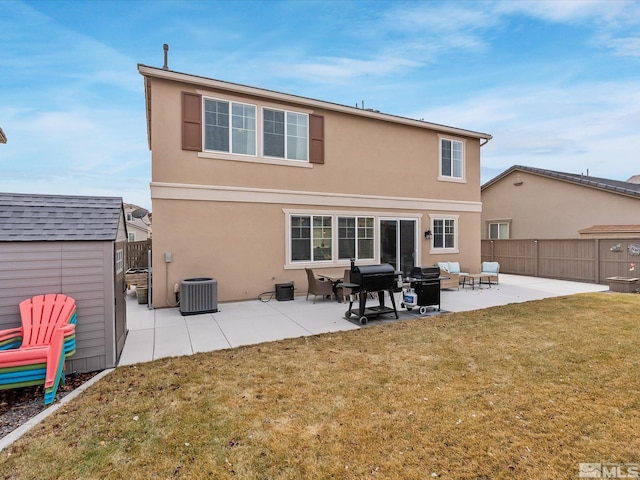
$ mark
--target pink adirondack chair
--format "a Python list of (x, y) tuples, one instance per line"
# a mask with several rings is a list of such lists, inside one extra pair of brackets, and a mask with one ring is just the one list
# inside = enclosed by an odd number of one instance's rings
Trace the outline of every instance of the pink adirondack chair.
[(62, 294), (49, 294), (36, 296), (20, 303), (21, 327), (0, 331), (0, 389), (14, 388), (45, 383), (45, 404), (52, 403), (59, 384), (64, 374), (64, 359), (75, 352), (75, 330), (76, 316), (74, 299)]

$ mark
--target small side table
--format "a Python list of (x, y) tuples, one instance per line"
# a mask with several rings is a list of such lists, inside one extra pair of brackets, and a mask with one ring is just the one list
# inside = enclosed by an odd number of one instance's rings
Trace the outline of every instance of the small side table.
[(472, 290), (474, 290), (477, 283), (480, 289), (481, 288), (482, 280), (485, 278), (490, 289), (491, 287), (490, 276), (485, 274), (460, 274), (460, 278), (462, 279), (462, 284), (463, 288), (468, 284), (472, 286)]

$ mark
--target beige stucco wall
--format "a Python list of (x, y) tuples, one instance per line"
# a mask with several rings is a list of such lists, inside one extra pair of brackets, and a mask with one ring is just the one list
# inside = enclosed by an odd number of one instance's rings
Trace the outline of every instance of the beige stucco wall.
[(634, 198), (571, 183), (522, 171), (514, 171), (482, 190), (482, 239), (488, 239), (488, 224), (492, 222), (510, 220), (510, 239), (547, 239), (580, 238), (579, 230), (596, 225), (615, 225), (638, 224), (640, 217), (640, 202)]
[[(153, 305), (159, 307), (174, 301), (173, 285), (184, 278), (213, 277), (218, 280), (218, 296), (220, 301), (256, 298), (259, 293), (274, 290), (274, 284), (294, 280), (298, 294), (306, 291), (307, 283), (304, 265), (293, 266), (286, 263), (287, 212), (315, 213), (364, 212), (377, 217), (416, 218), (418, 223), (418, 261), (423, 265), (431, 265), (437, 261), (456, 260), (472, 271), (478, 271), (480, 262), (480, 148), (478, 139), (447, 135), (441, 136), (465, 142), (465, 180), (461, 182), (439, 181), (439, 134), (431, 130), (350, 115), (329, 110), (312, 109), (302, 104), (286, 104), (243, 97), (161, 79), (151, 79), (152, 202), (154, 236), (153, 259)], [(181, 91), (186, 91), (263, 106), (282, 108), (323, 115), (325, 130), (325, 163), (321, 165), (293, 162), (266, 162), (262, 159), (181, 150)], [(458, 220), (458, 253), (433, 254), (430, 242), (424, 239), (423, 232), (431, 227), (431, 215), (456, 216)], [(326, 266), (314, 265), (314, 269), (327, 274), (341, 274), (349, 263), (335, 261)], [(173, 253), (173, 261), (167, 265), (164, 261), (165, 252)]]

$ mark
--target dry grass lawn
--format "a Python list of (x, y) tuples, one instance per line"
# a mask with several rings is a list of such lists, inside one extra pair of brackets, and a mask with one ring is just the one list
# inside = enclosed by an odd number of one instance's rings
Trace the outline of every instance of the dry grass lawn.
[(309, 337), (118, 368), (0, 454), (0, 479), (149, 479), (153, 478), (236, 479), (423, 479), (578, 478), (578, 464), (584, 462), (640, 463), (640, 295), (599, 293), (558, 298), (378, 326), (353, 331)]

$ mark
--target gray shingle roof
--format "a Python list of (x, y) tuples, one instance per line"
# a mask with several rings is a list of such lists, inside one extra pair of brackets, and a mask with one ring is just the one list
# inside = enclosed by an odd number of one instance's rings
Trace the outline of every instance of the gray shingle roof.
[(47, 241), (111, 241), (116, 240), (122, 207), (122, 199), (117, 197), (99, 197), (54, 195), (0, 193), (0, 242)]
[(567, 173), (531, 167), (515, 165), (486, 183), (480, 188), (483, 189), (494, 183), (501, 178), (516, 170), (527, 172), (570, 182), (609, 191), (620, 194), (640, 198), (640, 184), (633, 183), (622, 181), (606, 179), (578, 174)]

